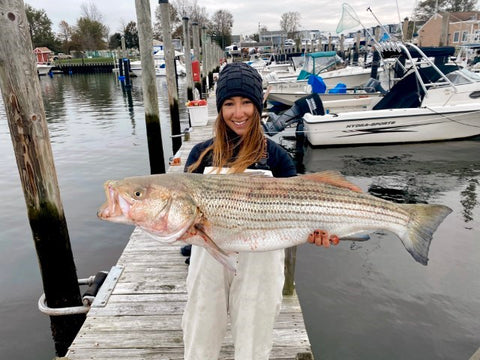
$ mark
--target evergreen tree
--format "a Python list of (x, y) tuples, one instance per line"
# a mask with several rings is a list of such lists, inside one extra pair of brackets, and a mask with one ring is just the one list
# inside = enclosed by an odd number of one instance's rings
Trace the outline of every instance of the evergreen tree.
[(136, 24), (136, 22), (132, 21), (130, 21), (125, 28), (124, 33), (125, 40), (125, 44), (126, 48), (139, 48), (139, 44), (138, 31)]
[(58, 51), (61, 46), (60, 41), (56, 39), (54, 32), (52, 30), (52, 23), (46, 14), (45, 10), (36, 10), (31, 6), (25, 3), (25, 10), (27, 19), (29, 24), (30, 32), (32, 40), (33, 48), (40, 47), (47, 47), (53, 51)]
[(476, 6), (477, 0), (424, 0), (419, 3), (415, 10), (415, 19), (421, 21), (426, 21), (437, 12), (463, 12), (474, 11)]
[(111, 36), (110, 35), (108, 47), (112, 50), (116, 49), (121, 48), (121, 38), (122, 36), (119, 32), (115, 33)]

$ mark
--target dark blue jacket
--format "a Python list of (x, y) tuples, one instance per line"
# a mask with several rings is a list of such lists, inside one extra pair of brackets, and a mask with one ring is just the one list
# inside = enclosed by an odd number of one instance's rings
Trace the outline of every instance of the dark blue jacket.
[[(272, 171), (273, 177), (289, 177), (297, 175), (296, 168), (293, 160), (286, 150), (272, 140), (267, 139), (267, 158), (257, 163), (251, 165), (248, 169), (264, 169)], [(185, 172), (189, 166), (197, 161), (203, 151), (213, 143), (213, 139), (211, 139), (194, 146), (189, 155), (185, 167)], [(211, 153), (205, 156), (200, 165), (194, 172), (197, 173), (203, 173), (205, 167), (212, 166), (212, 162)]]

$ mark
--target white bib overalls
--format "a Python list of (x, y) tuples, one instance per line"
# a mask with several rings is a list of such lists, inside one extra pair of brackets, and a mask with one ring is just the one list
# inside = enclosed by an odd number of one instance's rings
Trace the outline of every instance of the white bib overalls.
[(284, 280), (284, 249), (265, 252), (244, 252), (236, 254), (237, 262), (236, 272), (230, 271), (210, 255), (203, 247), (192, 246), (187, 282), (188, 298), (182, 321), (185, 352), (183, 357), (187, 360), (217, 360), (226, 332), (229, 319), (235, 351), (235, 360), (268, 360), (272, 345), (272, 333), (275, 320), (280, 310)]

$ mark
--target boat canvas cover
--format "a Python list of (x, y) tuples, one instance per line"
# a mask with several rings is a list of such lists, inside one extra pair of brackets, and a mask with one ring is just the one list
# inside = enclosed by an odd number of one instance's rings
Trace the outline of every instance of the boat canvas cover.
[[(438, 58), (442, 58), (454, 55), (455, 51), (455, 47), (446, 46), (448, 47), (420, 47), (420, 50), (428, 57)], [(382, 51), (382, 57), (385, 58), (402, 56), (406, 56), (403, 51), (401, 53), (398, 51), (387, 48)], [(412, 58), (420, 58), (423, 56), (415, 49), (407, 46), (410, 54)]]
[[(414, 108), (419, 107), (425, 94), (422, 88), (418, 83), (417, 75), (413, 72), (412, 72), (396, 83), (392, 88), (373, 108), (374, 110), (400, 108)], [(437, 81), (441, 78), (440, 74), (431, 67), (426, 67), (418, 69), (424, 83), (433, 83)], [(458, 65), (439, 65), (438, 68), (445, 74), (447, 74), (458, 69)]]
[(327, 51), (325, 52), (317, 52), (306, 54), (305, 59), (304, 65), (297, 78), (297, 80), (302, 80), (306, 79), (313, 74), (318, 75), (318, 74), (331, 68), (337, 64), (344, 62), (336, 53), (335, 51)]

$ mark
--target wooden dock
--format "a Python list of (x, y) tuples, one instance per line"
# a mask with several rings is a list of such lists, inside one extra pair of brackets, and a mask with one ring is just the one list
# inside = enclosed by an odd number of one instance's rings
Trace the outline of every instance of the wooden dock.
[[(70, 347), (66, 357), (72, 360), (99, 359), (124, 359), (135, 360), (139, 359), (178, 360), (183, 359), (183, 346), (181, 320), (187, 296), (185, 283), (187, 271), (186, 259), (180, 253), (181, 244), (168, 245), (154, 240), (137, 229), (132, 234), (129, 242), (117, 263), (108, 276), (110, 282), (103, 286), (92, 306), (82, 327)], [(306, 360), (313, 359), (311, 347), (306, 330), (300, 305), (296, 293), (290, 296), (284, 296), (280, 315), (274, 327), (274, 344), (270, 359), (274, 360), (287, 359)], [(215, 98), (211, 96), (208, 107), (209, 119), (207, 126), (193, 127), (189, 141), (185, 141), (177, 154), (180, 159), (180, 166), (170, 166), (169, 172), (182, 172), (185, 161), (193, 145), (212, 136), (212, 124), (216, 115)], [(220, 359), (233, 359), (233, 345), (231, 335), (228, 330), (221, 352)]]

